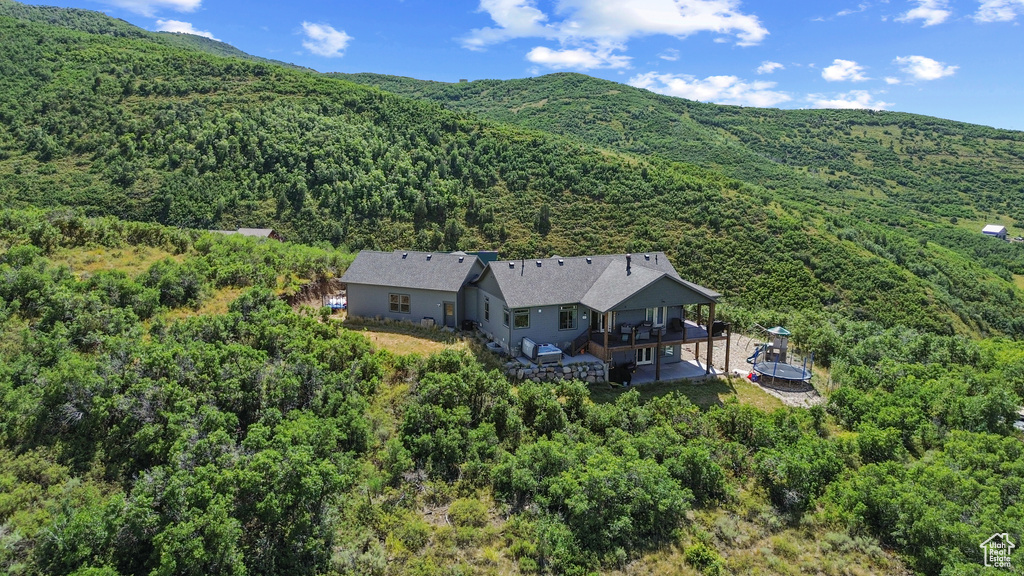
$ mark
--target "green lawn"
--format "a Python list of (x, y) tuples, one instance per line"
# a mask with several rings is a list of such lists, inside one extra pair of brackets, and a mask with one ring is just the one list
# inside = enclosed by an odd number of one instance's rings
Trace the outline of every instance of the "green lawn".
[(782, 402), (744, 379), (736, 378), (722, 379), (715, 378), (696, 382), (686, 380), (669, 382), (661, 382), (638, 385), (626, 388), (602, 383), (589, 385), (591, 399), (598, 403), (614, 402), (620, 395), (630, 390), (638, 390), (642, 402), (674, 392), (684, 395), (693, 403), (705, 410), (713, 405), (720, 405), (730, 398), (736, 397), (740, 402), (753, 405), (763, 410), (770, 411), (783, 406)]

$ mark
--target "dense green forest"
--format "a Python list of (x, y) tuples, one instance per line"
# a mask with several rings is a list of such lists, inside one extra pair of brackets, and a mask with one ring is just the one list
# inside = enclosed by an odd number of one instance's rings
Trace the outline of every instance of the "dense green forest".
[[(597, 404), (584, 383), (513, 385), (467, 353), (448, 352), (428, 358), (393, 355), (312, 309), (295, 311), (278, 296), (293, 276), (317, 280), (340, 275), (350, 258), (338, 251), (81, 216), (69, 211), (0, 212), (0, 565), (11, 574), (443, 574), (500, 573), (582, 574), (634, 566), (685, 573), (791, 573), (794, 565), (825, 574), (903, 572), (903, 565), (884, 550), (896, 550), (912, 570), (928, 574), (980, 574), (977, 544), (991, 534), (1024, 526), (1024, 446), (1011, 425), (1024, 388), (1024, 344), (1007, 340), (975, 341), (850, 320), (813, 336), (817, 347), (835, 346), (831, 361), (838, 388), (825, 409), (779, 409), (770, 413), (734, 401), (701, 409), (675, 393), (640, 404), (636, 390)], [(97, 250), (133, 253), (125, 270), (93, 269), (98, 263), (77, 257)], [(203, 313), (205, 302), (236, 289), (239, 295), (222, 313)]]
[[(576, 75), (450, 85), (374, 76), (351, 77), (402, 95), (240, 54), (229, 46), (181, 35), (153, 34), (96, 13), (0, 2), (0, 302), (0, 568), (11, 574), (754, 574), (982, 574), (978, 544), (998, 531), (1020, 537), (1024, 519), (1024, 442), (1012, 425), (1024, 394), (1024, 246), (981, 237), (976, 225), (992, 217), (1010, 224), (1024, 215), (1022, 134), (902, 114), (738, 109), (671, 99)], [(439, 249), (498, 248), (508, 257), (664, 249), (684, 276), (724, 293), (723, 314), (738, 326), (784, 323), (829, 372), (831, 391), (824, 407), (763, 410), (738, 401), (690, 403), (688, 390), (715, 386), (734, 391), (742, 382), (687, 384), (653, 398), (568, 381), (555, 386), (506, 381), (485, 352), (398, 355), (371, 343), (364, 331), (287, 302), (307, 283), (336, 278), (362, 247)], [(295, 242), (265, 242), (203, 231), (271, 225)]]
[(739, 311), (828, 309), (837, 314), (944, 333), (1019, 335), (1024, 331), (1024, 306), (1014, 282), (1024, 270), (1024, 249), (884, 205), (857, 201), (855, 195), (835, 190), (823, 202), (849, 207), (837, 212), (790, 189), (775, 189), (655, 155), (643, 156), (595, 147), (572, 138), (516, 128), (305, 71), (211, 54), (206, 43), (181, 46), (97, 14), (34, 8), (4, 0), (0, 8), (0, 66), (0, 199), (12, 206), (75, 206), (88, 213), (195, 228), (276, 227), (292, 240), (348, 247), (414, 247), (423, 249), (498, 248), (509, 257), (664, 249), (683, 275), (722, 291)]
[(653, 154), (710, 168), (768, 189), (845, 212), (864, 201), (884, 210), (910, 210), (923, 217), (970, 219), (991, 217), (1008, 219), (1006, 224), (1024, 228), (1024, 134), (912, 114), (853, 110), (784, 110), (715, 105), (658, 95), (644, 90), (577, 74), (562, 73), (534, 78), (505, 81), (486, 80), (452, 84), (373, 74), (338, 74), (334, 75), (408, 96), (440, 102), (450, 109), (470, 112), (499, 121), (572, 136), (594, 144), (644, 156)]

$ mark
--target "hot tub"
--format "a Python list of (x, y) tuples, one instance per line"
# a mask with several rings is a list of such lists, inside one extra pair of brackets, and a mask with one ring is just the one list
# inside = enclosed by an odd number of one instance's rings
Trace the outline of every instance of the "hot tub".
[(536, 348), (536, 360), (538, 364), (552, 363), (559, 362), (562, 356), (562, 350), (553, 344), (547, 343), (543, 344), (538, 344)]

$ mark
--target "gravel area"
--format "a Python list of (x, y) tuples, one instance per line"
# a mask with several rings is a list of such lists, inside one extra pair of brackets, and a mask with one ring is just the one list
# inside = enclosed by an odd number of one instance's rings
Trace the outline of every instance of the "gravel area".
[[(757, 344), (764, 341), (742, 334), (733, 333), (731, 340), (731, 347), (728, 370), (730, 375), (746, 379), (752, 366), (745, 361), (754, 351)], [(758, 383), (753, 383), (769, 394), (778, 398), (787, 406), (806, 407), (825, 403), (825, 399), (814, 389), (798, 392), (778, 389)], [(724, 366), (725, 360), (725, 348), (724, 343), (716, 343), (713, 356), (713, 366), (718, 367)], [(683, 360), (693, 360), (694, 345), (688, 345), (683, 348)], [(706, 348), (701, 345), (701, 361), (706, 360)]]

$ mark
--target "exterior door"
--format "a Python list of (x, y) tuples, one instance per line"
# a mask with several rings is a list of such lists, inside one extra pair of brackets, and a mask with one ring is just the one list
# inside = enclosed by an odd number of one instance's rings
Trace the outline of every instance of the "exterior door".
[[(605, 324), (606, 319), (605, 314), (594, 310), (590, 309), (589, 313), (591, 318), (590, 325), (592, 331), (603, 332), (608, 328)], [(611, 326), (615, 326), (615, 312), (612, 312)]]
[(452, 302), (443, 302), (444, 323), (443, 321), (444, 326), (455, 328), (455, 304)]
[(636, 349), (636, 365), (651, 365), (654, 361), (654, 347), (647, 347), (643, 348)]

